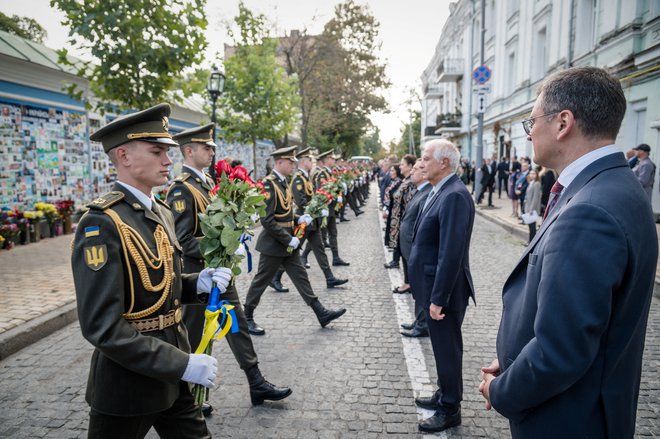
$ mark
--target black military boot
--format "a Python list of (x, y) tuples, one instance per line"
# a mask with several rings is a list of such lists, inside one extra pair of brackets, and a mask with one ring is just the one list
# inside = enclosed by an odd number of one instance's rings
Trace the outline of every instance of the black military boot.
[(262, 328), (254, 321), (253, 316), (254, 308), (246, 305), (244, 307), (244, 312), (248, 326), (248, 331), (250, 334), (260, 336), (265, 334), (265, 330)]
[(348, 282), (348, 279), (340, 279), (335, 277), (332, 272), (328, 269), (324, 274), (326, 278), (326, 282), (327, 288), (333, 288), (337, 286), (342, 285)]
[(262, 375), (257, 365), (256, 365), (245, 371), (249, 384), (251, 401), (253, 405), (261, 405), (266, 400), (276, 401), (281, 400), (291, 395), (292, 391), (290, 388), (286, 387), (281, 388), (274, 385), (267, 381)]
[(326, 309), (320, 302), (318, 299), (312, 302), (311, 306), (316, 315), (319, 322), (322, 327), (324, 327), (334, 320), (342, 316), (346, 312), (346, 308), (341, 308), (337, 310)]
[(338, 252), (333, 252), (333, 260), (332, 265), (335, 266), (348, 266), (351, 264), (350, 263), (343, 260), (339, 257)]
[(345, 215), (341, 215), (339, 218), (340, 222), (349, 222), (350, 220), (345, 217)]
[(283, 286), (281, 282), (282, 274), (283, 276), (283, 270), (282, 272), (281, 270), (276, 273), (274, 277), (271, 281), (269, 285), (272, 288), (276, 291), (280, 293), (285, 293), (289, 292), (289, 289)]

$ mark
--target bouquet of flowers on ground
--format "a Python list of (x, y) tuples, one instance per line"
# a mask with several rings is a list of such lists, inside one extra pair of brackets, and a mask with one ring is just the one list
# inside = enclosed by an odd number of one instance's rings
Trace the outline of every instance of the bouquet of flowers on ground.
[[(332, 199), (337, 199), (342, 196), (343, 192), (343, 188), (339, 181), (338, 181), (336, 177), (332, 177), (329, 179), (325, 179), (321, 180), (321, 189), (330, 194), (334, 198)], [(339, 212), (343, 204), (343, 200), (342, 202), (338, 202), (335, 206), (335, 211)]]
[[(327, 209), (334, 197), (328, 192), (322, 189), (317, 189), (310, 200), (305, 209), (305, 213), (309, 214), (314, 219), (321, 217), (323, 209)], [(324, 228), (327, 226), (327, 218), (323, 216), (321, 227)]]
[(52, 224), (61, 218), (60, 214), (57, 209), (55, 205), (48, 203), (35, 203), (34, 207), (37, 211), (41, 211), (47, 220), (49, 224), (53, 225)]
[(10, 210), (6, 210), (2, 209), (4, 210), (0, 210), (0, 236), (2, 239), (0, 242), (0, 248), (12, 249), (14, 243), (13, 238), (19, 233), (19, 229), (17, 225), (11, 221), (9, 214)]
[(62, 199), (55, 202), (55, 206), (58, 212), (61, 217), (69, 217), (73, 214), (74, 210), (74, 201), (70, 199)]
[(29, 221), (29, 223), (33, 225), (37, 223), (40, 219), (44, 217), (44, 212), (39, 210), (35, 210), (31, 211), (27, 211), (23, 212), (23, 216)]
[[(241, 273), (241, 260), (247, 256), (240, 248), (247, 247), (246, 242), (253, 235), (252, 228), (258, 217), (265, 215), (266, 208), (262, 185), (252, 182), (245, 168), (238, 166), (233, 168), (223, 159), (216, 164), (217, 184), (211, 192), (211, 201), (205, 212), (199, 214), (200, 224), (203, 234), (200, 244), (200, 250), (207, 267), (229, 267), (232, 271), (233, 277), (231, 282), (233, 286), (235, 277)], [(201, 343), (196, 349), (196, 353), (204, 353), (211, 355), (213, 341), (224, 337), (231, 328), (232, 332), (238, 332), (238, 323), (233, 314), (233, 307), (229, 302), (220, 300), (218, 288), (213, 287), (205, 315), (205, 324)], [(208, 390), (200, 385), (194, 385), (193, 392), (196, 402), (201, 405), (208, 397)], [(247, 253), (249, 271), (251, 264), (249, 251)]]

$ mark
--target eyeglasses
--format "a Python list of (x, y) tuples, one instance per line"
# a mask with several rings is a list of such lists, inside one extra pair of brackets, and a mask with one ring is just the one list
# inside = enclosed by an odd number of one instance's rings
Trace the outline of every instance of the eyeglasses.
[(539, 116), (523, 119), (522, 122), (523, 127), (527, 135), (530, 135), (535, 122), (534, 120), (541, 117), (553, 115), (558, 113), (561, 111), (556, 111), (548, 113)]

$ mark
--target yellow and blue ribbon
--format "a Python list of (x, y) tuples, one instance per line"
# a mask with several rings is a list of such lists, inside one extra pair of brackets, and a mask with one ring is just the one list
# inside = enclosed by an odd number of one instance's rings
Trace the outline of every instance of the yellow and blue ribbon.
[[(239, 332), (238, 321), (236, 317), (234, 306), (229, 302), (225, 300), (220, 301), (219, 298), (220, 293), (218, 287), (213, 287), (209, 301), (209, 305), (205, 308), (205, 323), (201, 341), (195, 352), (196, 354), (205, 353), (207, 347), (212, 340), (219, 340), (225, 337), (229, 332), (234, 333)], [(217, 322), (221, 316), (220, 322)]]

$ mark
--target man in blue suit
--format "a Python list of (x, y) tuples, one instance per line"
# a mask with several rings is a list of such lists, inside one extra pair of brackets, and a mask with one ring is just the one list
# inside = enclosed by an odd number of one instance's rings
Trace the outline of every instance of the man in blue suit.
[(438, 432), (461, 424), (462, 378), (462, 359), (463, 349), (461, 328), (469, 297), (475, 298), (469, 266), (469, 248), (475, 212), (474, 203), (467, 188), (455, 173), (459, 163), (460, 153), (452, 143), (443, 139), (436, 139), (425, 143), (420, 169), (433, 187), (415, 223), (409, 266), (411, 286), (416, 298), (428, 313), (428, 327), (435, 359), (438, 378), (438, 390), (430, 397), (417, 397), (414, 402), (420, 407), (435, 410), (434, 415), (418, 424), (422, 432)]
[(530, 117), (522, 123), (533, 145), (536, 162), (560, 173), (548, 204), (544, 223), (503, 286), (503, 311), (497, 341), (497, 360), (482, 370), (483, 380), (479, 387), (488, 408), (492, 407), (509, 419), (513, 438), (632, 438), (634, 434), (646, 325), (652, 296), (658, 252), (656, 230), (650, 204), (620, 150), (614, 143), (626, 109), (626, 100), (619, 81), (601, 69), (590, 67), (566, 69), (549, 77), (541, 87)]

